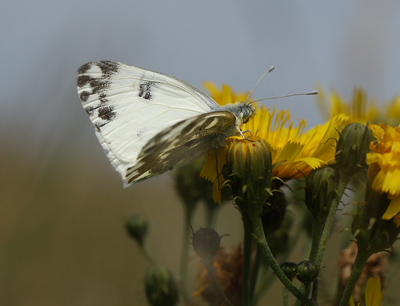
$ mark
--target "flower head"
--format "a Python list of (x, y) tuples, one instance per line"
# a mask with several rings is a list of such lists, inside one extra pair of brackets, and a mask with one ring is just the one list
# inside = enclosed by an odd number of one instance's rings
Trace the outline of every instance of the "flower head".
[(393, 97), (390, 101), (386, 102), (383, 107), (377, 105), (376, 101), (368, 97), (367, 93), (361, 88), (355, 86), (351, 99), (347, 100), (340, 96), (337, 91), (333, 90), (329, 93), (326, 93), (321, 86), (318, 90), (317, 102), (323, 116), (323, 117), (328, 118), (335, 115), (339, 115), (346, 116), (348, 120), (348, 123), (355, 122), (366, 124), (367, 122), (372, 123), (378, 123), (383, 121), (392, 125), (396, 125), (400, 123), (400, 96)]
[(394, 127), (382, 124), (380, 125), (370, 125), (370, 129), (376, 141), (371, 143), (370, 148), (372, 152), (367, 154), (366, 161), (370, 166), (376, 169), (372, 183), (372, 189), (380, 193), (385, 193), (391, 201), (387, 209), (382, 218), (388, 220), (394, 217), (394, 221), (399, 227), (400, 225), (400, 159), (400, 127)]
[[(346, 122), (347, 117), (339, 115), (332, 117), (329, 121), (322, 125), (316, 126), (304, 133), (306, 125), (305, 120), (299, 120), (299, 124), (295, 125), (288, 110), (284, 111), (262, 107), (256, 109), (254, 117), (247, 123), (242, 126), (242, 130), (250, 130), (253, 136), (252, 140), (262, 139), (270, 146), (273, 168), (272, 175), (286, 181), (307, 175), (314, 169), (316, 169), (333, 161), (335, 152), (335, 140), (338, 136), (337, 131), (338, 127)], [(229, 148), (220, 148), (217, 154), (218, 166), (218, 175), (216, 169), (215, 162), (216, 161), (215, 152), (211, 152), (206, 158), (206, 162), (201, 172), (201, 176), (214, 182), (214, 195), (217, 195), (214, 199), (218, 203), (218, 193), (217, 174), (221, 184), (224, 179), (220, 174), (224, 164), (226, 163), (226, 153)], [(232, 92), (228, 86), (224, 85), (220, 92), (208, 82), (206, 88), (209, 89), (211, 95), (219, 104), (222, 100), (223, 103), (234, 102), (233, 98), (244, 97), (245, 95), (237, 95)], [(235, 142), (244, 140), (242, 136), (234, 136), (226, 140), (228, 147)]]

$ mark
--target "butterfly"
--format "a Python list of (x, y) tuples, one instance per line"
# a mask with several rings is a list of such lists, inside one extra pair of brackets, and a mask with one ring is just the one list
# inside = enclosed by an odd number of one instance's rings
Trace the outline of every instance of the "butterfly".
[(255, 107), (252, 103), (242, 102), (220, 106), (209, 96), (188, 83), (168, 75), (112, 61), (87, 62), (78, 69), (77, 82), (78, 93), (84, 109), (95, 127), (96, 135), (114, 167), (122, 176), (125, 187), (181, 166), (213, 149), (226, 146), (225, 139), (240, 134), (244, 137), (240, 127), (254, 115)]

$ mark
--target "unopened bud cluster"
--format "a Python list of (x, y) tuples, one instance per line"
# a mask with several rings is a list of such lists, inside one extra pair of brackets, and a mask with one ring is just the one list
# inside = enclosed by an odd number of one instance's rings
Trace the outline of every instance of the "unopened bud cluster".
[(292, 262), (286, 262), (281, 265), (281, 268), (285, 275), (291, 280), (295, 277), (301, 282), (306, 284), (312, 282), (317, 278), (319, 274), (319, 270), (316, 264), (312, 262), (308, 261), (302, 261), (297, 264)]

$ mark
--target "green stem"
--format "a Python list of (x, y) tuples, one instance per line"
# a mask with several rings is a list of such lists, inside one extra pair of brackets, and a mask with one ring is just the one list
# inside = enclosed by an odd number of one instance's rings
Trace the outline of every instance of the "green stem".
[(318, 289), (319, 283), (317, 278), (313, 283), (312, 293), (311, 300), (315, 303), (317, 303)]
[(150, 252), (144, 244), (141, 244), (140, 247), (142, 251), (142, 252), (150, 263), (153, 265), (157, 264), (157, 263), (152, 256)]
[(371, 254), (370, 253), (365, 251), (365, 248), (359, 248), (358, 251), (351, 275), (347, 282), (340, 302), (339, 306), (348, 306), (351, 295), (356, 284), (365, 266), (367, 261)]
[(250, 280), (251, 270), (252, 241), (251, 233), (252, 231), (252, 225), (247, 213), (243, 212), (242, 214), (242, 218), (244, 229), (244, 239), (243, 260), (242, 291), (242, 305), (245, 306), (252, 305), (251, 288)]
[(261, 219), (258, 215), (254, 214), (249, 216), (253, 224), (253, 228), (255, 237), (263, 254), (270, 265), (272, 269), (280, 280), (289, 291), (298, 299), (303, 303), (310, 306), (314, 306), (314, 304), (303, 295), (292, 283), (287, 277), (282, 270), (276, 261), (270, 249), (266, 240), (262, 225)]
[[(319, 270), (321, 267), (322, 259), (326, 248), (326, 244), (331, 230), (336, 212), (349, 180), (349, 177), (342, 175), (339, 180), (335, 196), (331, 204), (329, 212), (326, 218), (326, 220), (315, 218), (314, 226), (312, 236), (312, 247), (309, 259), (309, 261), (314, 262), (317, 266)], [(315, 300), (317, 299), (318, 287), (318, 279), (314, 281), (315, 290), (313, 289), (312, 299)], [(302, 285), (300, 290), (304, 293), (304, 285)], [(300, 305), (299, 301), (296, 301), (296, 306)]]
[[(180, 285), (182, 289), (183, 296), (186, 301), (188, 301), (191, 299), (188, 293), (187, 293), (185, 285), (187, 284), (187, 271), (189, 259), (189, 244), (187, 240), (188, 238), (184, 239), (183, 240), (182, 245), (180, 265)], [(185, 211), (184, 230), (183, 228), (184, 237), (189, 237), (190, 235), (190, 227), (191, 221), (193, 214), (194, 209), (191, 208), (191, 205), (185, 205), (186, 209)]]
[(309, 261), (314, 262), (316, 261), (317, 256), (320, 246), (322, 234), (324, 227), (326, 219), (324, 218), (314, 218), (313, 216), (312, 227), (312, 244), (311, 251), (309, 257)]
[(213, 260), (208, 261), (210, 262), (204, 262), (205, 267), (207, 271), (212, 286), (215, 292), (223, 303), (224, 303), (225, 306), (233, 306), (232, 304), (225, 295), (222, 290), (219, 284), (215, 273), (214, 264)]
[(285, 287), (284, 286), (283, 293), (283, 306), (288, 306), (289, 304), (289, 293), (290, 293), (288, 289)]
[(341, 199), (349, 180), (350, 179), (344, 176), (341, 176), (339, 180), (335, 198), (332, 203), (325, 223), (322, 231), (319, 246), (315, 255), (315, 262), (319, 268), (321, 267), (322, 259), (326, 248), (326, 244), (332, 227), (335, 215)]
[(257, 285), (257, 281), (259, 274), (261, 266), (261, 263), (262, 255), (258, 247), (256, 247), (255, 256), (255, 258), (253, 262), (253, 269), (251, 274), (250, 291), (251, 289), (250, 296), (251, 294), (253, 304), (255, 304), (254, 295), (255, 290)]

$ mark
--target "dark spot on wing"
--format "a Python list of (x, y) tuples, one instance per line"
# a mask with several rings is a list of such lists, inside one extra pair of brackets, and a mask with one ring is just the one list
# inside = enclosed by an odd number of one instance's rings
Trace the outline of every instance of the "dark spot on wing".
[(85, 108), (86, 113), (90, 116), (91, 115), (92, 115), (95, 108), (93, 107), (89, 107)]
[(101, 130), (99, 129), (105, 125), (107, 124), (105, 123), (101, 124), (97, 123), (96, 122), (95, 127), (99, 133)]
[(195, 127), (196, 123), (197, 122), (193, 122), (191, 123), (184, 128), (182, 129), (181, 134), (184, 135), (188, 133)]
[(95, 79), (87, 75), (79, 75), (77, 79), (77, 85), (78, 87), (82, 87), (89, 83), (90, 82), (94, 80)]
[(81, 66), (78, 70), (78, 74), (83, 74), (87, 72), (91, 67), (93, 63), (89, 62), (91, 63), (87, 63)]
[(111, 82), (105, 79), (93, 79), (90, 83), (90, 85), (92, 89), (92, 94), (102, 92), (106, 90), (111, 84)]
[(98, 66), (101, 70), (103, 74), (103, 77), (108, 78), (110, 78), (113, 73), (114, 75), (117, 71), (118, 73), (118, 63), (117, 63), (110, 61), (99, 61), (98, 64)]
[(99, 95), (100, 101), (101, 103), (105, 103), (108, 102), (108, 99), (105, 98), (107, 97), (105, 93), (100, 93)]
[(138, 96), (143, 98), (149, 100), (152, 98), (151, 92), (151, 88), (154, 84), (154, 82), (149, 81), (141, 84), (140, 85), (139, 94)]
[(80, 93), (80, 98), (82, 102), (87, 102), (88, 99), (91, 94), (89, 91), (84, 91)]
[(99, 117), (104, 120), (110, 121), (114, 119), (116, 115), (117, 114), (113, 111), (114, 109), (114, 107), (112, 106), (107, 106), (100, 108), (98, 111), (98, 117)]

